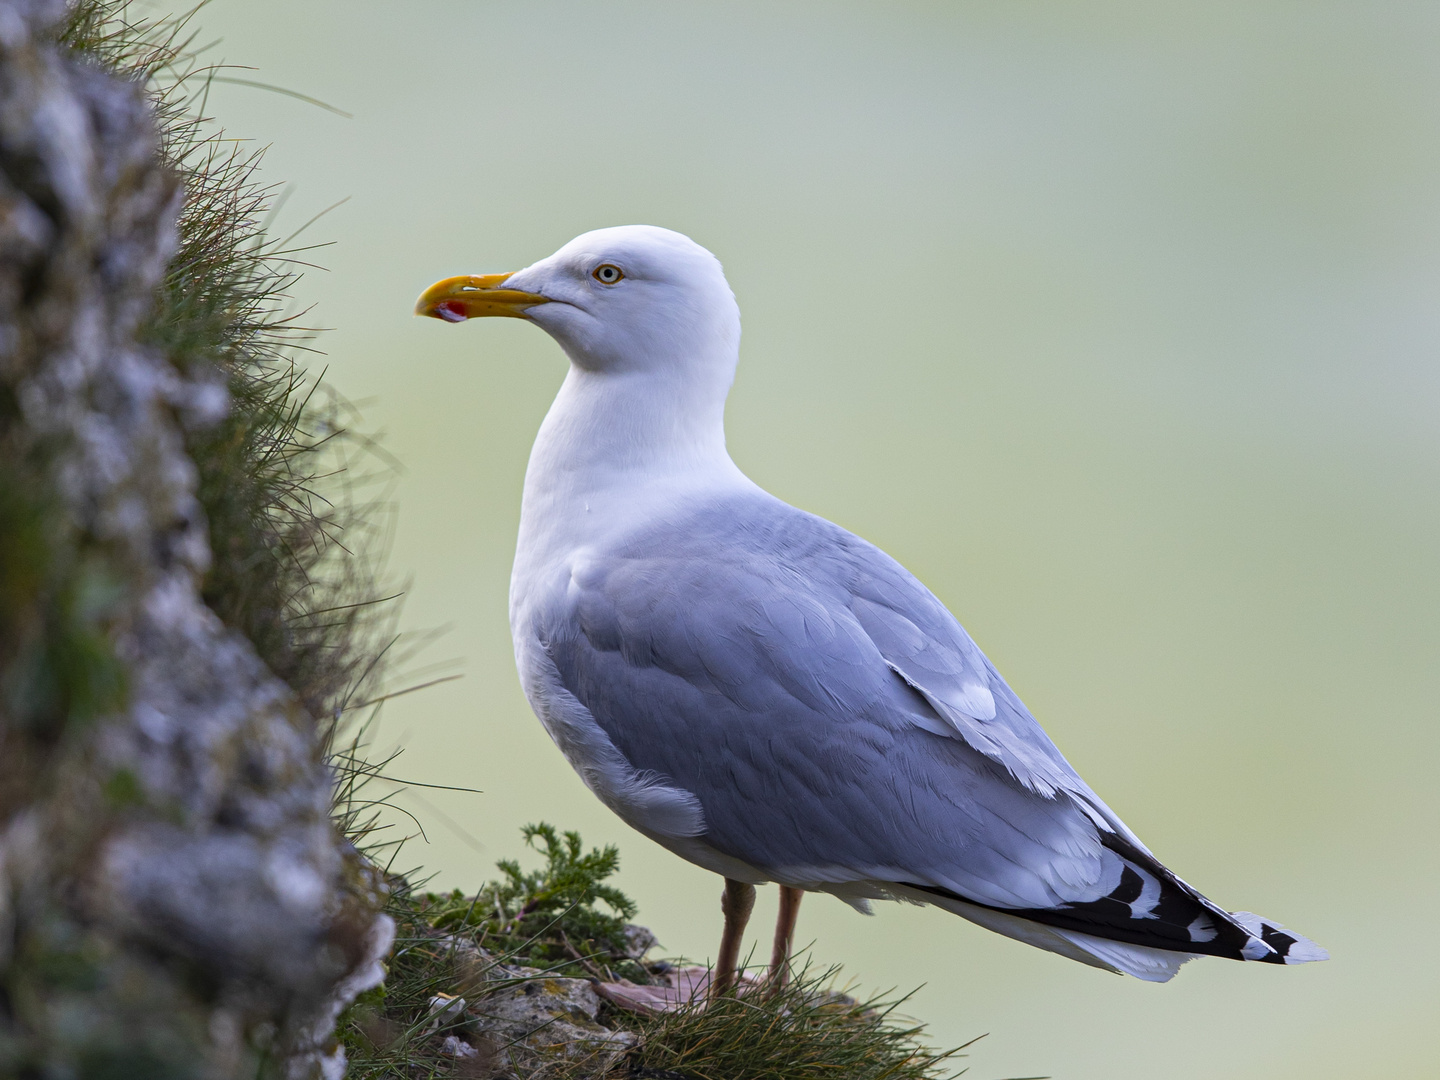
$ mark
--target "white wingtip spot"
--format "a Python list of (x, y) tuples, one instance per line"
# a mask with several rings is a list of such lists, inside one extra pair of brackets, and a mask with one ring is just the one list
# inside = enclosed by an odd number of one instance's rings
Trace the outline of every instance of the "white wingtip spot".
[(1288, 965), (1329, 960), (1330, 956), (1326, 949), (1307, 939), (1297, 936), (1297, 941), (1289, 947), (1284, 961)]
[(1202, 943), (1212, 941), (1217, 937), (1218, 932), (1209, 916), (1201, 913), (1187, 928), (1191, 942)]
[(1250, 937), (1240, 951), (1244, 959), (1250, 961), (1258, 961), (1274, 954), (1275, 950), (1256, 937)]
[[(1232, 912), (1231, 918), (1255, 937), (1241, 950), (1246, 959), (1262, 959), (1275, 954), (1278, 950), (1267, 945), (1259, 939), (1268, 932), (1282, 934), (1293, 940), (1285, 948), (1283, 959), (1287, 965), (1327, 960), (1330, 956), (1325, 949), (1312, 941), (1281, 925), (1249, 912)], [(1251, 955), (1253, 949), (1256, 955)]]
[(1140, 896), (1134, 901), (1130, 903), (1131, 917), (1137, 919), (1158, 918), (1155, 910), (1161, 900), (1162, 888), (1159, 879), (1133, 862), (1125, 860), (1126, 864), (1142, 879), (1142, 890)]

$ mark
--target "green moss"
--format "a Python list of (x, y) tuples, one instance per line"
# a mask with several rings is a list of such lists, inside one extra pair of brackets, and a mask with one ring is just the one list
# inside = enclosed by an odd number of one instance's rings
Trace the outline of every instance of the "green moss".
[(33, 488), (22, 479), (20, 470), (12, 466), (0, 474), (0, 534), (6, 538), (0, 548), (0, 649), (13, 649), (13, 643), (25, 634), (25, 623), (32, 618), (50, 573), (52, 554), (47, 520), (50, 509)]
[(106, 632), (107, 621), (123, 595), (123, 588), (107, 571), (102, 561), (83, 555), (76, 536), (70, 535), (54, 502), (39, 486), (37, 463), (15, 461), (0, 478), (0, 578), (0, 730), (0, 738), (13, 748), (16, 737), (29, 737), (51, 745), (75, 725), (82, 725), (123, 704), (125, 693), (124, 669), (115, 657)]
[[(199, 1077), (204, 1066), (201, 1053), (207, 1039), (206, 1022), (209, 1010), (195, 1002), (184, 980), (154, 958), (117, 949), (113, 942), (81, 926), (60, 910), (50, 910), (17, 941), (18, 952), (5, 973), (3, 992), (7, 1021), (23, 1020), (25, 1037), (0, 1038), (0, 1077), (62, 1077), (184, 1078)], [(246, 1075), (261, 1077), (252, 1064), (242, 1063)]]
[(111, 775), (102, 786), (104, 796), (112, 809), (122, 809), (143, 804), (144, 800), (144, 792), (139, 780), (134, 773), (127, 769), (120, 769)]

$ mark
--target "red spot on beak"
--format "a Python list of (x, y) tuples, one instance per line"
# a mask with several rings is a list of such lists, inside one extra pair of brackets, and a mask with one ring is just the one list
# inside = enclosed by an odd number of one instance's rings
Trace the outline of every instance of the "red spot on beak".
[(457, 301), (444, 301), (437, 305), (434, 310), (436, 315), (448, 322), (455, 323), (466, 321), (468, 317), (465, 313), (461, 304)]

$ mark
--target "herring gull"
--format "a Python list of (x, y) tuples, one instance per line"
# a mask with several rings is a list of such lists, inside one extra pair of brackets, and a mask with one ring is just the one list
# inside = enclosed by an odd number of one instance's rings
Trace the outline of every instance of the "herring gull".
[(589, 788), (628, 824), (685, 859), (723, 876), (724, 929), (711, 992), (734, 986), (738, 949), (758, 883), (778, 882), (782, 896), (769, 977), (784, 983), (799, 900), (805, 891), (829, 892), (863, 910), (882, 897), (932, 904), (1007, 936), (1102, 969), (1163, 982), (1196, 955), (1290, 964), (1327, 958), (1324, 949), (1273, 921), (1216, 906), (1159, 862), (1074, 770), (960, 624), (931, 592), (887, 554), (835, 524), (782, 502), (746, 478), (727, 453), (722, 416), (738, 360), (740, 313), (717, 258), (681, 234), (649, 225), (591, 231), (515, 274), (449, 277), (423, 292), (415, 311), (452, 322), (488, 315), (528, 318), (556, 339), (570, 360), (569, 372), (536, 437), (526, 471), (509, 616), (520, 677), (534, 713)]

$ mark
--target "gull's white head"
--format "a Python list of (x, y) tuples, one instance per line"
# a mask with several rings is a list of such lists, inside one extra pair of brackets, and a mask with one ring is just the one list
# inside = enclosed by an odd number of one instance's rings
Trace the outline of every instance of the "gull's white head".
[(702, 374), (732, 378), (740, 334), (739, 310), (716, 256), (680, 233), (652, 226), (634, 225), (595, 230), (575, 238), (552, 255), (514, 273), (448, 278), (428, 288), (416, 304), (416, 313), (455, 322), (477, 317), (506, 316), (530, 319), (553, 336), (576, 366), (596, 374), (645, 372), (693, 378)]

